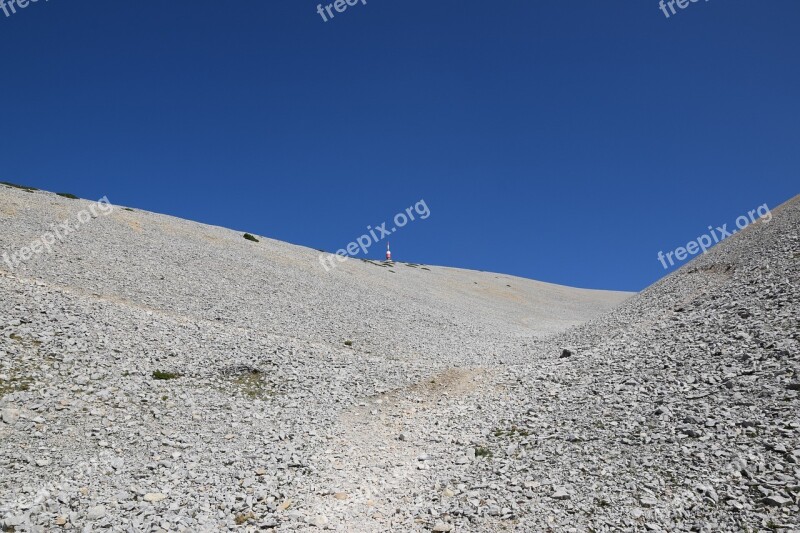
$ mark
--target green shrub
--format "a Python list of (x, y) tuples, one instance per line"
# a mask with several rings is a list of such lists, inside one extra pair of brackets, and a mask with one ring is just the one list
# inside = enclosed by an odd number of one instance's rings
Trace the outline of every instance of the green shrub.
[(12, 183), (8, 182), (0, 181), (0, 184), (4, 185), (8, 187), (24, 190), (28, 192), (33, 192), (39, 190), (37, 188), (19, 185)]
[(345, 342), (344, 340), (344, 344), (347, 346), (352, 346), (353, 344), (354, 343), (350, 340), (346, 340)]
[(475, 448), (475, 456), (478, 457), (491, 457), (492, 453), (488, 448), (484, 447), (479, 447)]
[(177, 373), (158, 371), (154, 371), (152, 374), (153, 378), (157, 380), (167, 380), (176, 379), (182, 376)]
[(248, 233), (245, 233), (243, 236), (245, 239), (254, 242), (259, 242), (259, 240), (254, 236)]
[(70, 199), (79, 199), (79, 197), (74, 195), (70, 193), (55, 193), (59, 196)]

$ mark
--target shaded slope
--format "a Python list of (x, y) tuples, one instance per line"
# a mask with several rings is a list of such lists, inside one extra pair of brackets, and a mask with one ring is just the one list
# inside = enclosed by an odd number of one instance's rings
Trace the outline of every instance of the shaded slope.
[[(499, 397), (492, 415), (472, 430), (495, 455), (490, 461), (479, 462), (469, 476), (497, 483), (490, 499), (507, 511), (507, 522), (527, 530), (574, 527), (595, 529), (729, 531), (776, 528), (798, 529), (800, 479), (800, 236), (800, 196), (775, 209), (773, 221), (750, 227), (598, 319), (546, 340), (535, 365), (510, 369), (503, 380), (512, 391)], [(575, 347), (575, 356), (559, 358), (564, 346)], [(459, 476), (448, 481), (457, 485)]]

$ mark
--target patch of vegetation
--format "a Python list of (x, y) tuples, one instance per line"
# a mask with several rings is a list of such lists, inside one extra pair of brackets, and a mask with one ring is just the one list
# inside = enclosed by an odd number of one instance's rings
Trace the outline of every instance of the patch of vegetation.
[(24, 186), (8, 182), (2, 181), (0, 181), (0, 184), (4, 185), (11, 188), (14, 188), (27, 191), (28, 192), (33, 192), (39, 190), (39, 189), (32, 187)]
[(30, 338), (27, 339), (15, 333), (11, 333), (9, 336), (10, 339), (16, 342), (21, 344), (26, 342), (26, 341), (35, 346), (39, 346), (43, 343), (38, 340)]
[(126, 207), (122, 208), (127, 211), (134, 212), (134, 209)]
[(263, 398), (272, 394), (263, 380), (260, 372), (256, 371), (255, 372), (241, 376), (235, 379), (234, 383), (241, 388), (244, 393), (248, 398), (253, 399)]
[(245, 233), (243, 236), (245, 239), (254, 242), (259, 242), (259, 240), (254, 236), (248, 233)]
[(602, 497), (596, 497), (594, 498), (595, 506), (599, 507), (604, 508), (610, 507), (610, 502), (606, 499)]
[(176, 379), (181, 377), (181, 375), (177, 373), (158, 371), (159, 370), (152, 372), (152, 377), (157, 380), (169, 380)]
[(493, 456), (492, 451), (485, 447), (478, 447), (476, 448), (475, 449), (475, 456), (478, 457), (485, 457), (489, 458)]
[(352, 346), (353, 344), (354, 343), (350, 340), (346, 340), (345, 342), (344, 340), (344, 344), (347, 346)]
[(510, 437), (527, 437), (531, 435), (529, 431), (523, 428), (519, 428), (516, 426), (512, 426), (509, 430), (504, 430), (499, 428), (494, 430), (493, 435), (498, 438), (503, 436)]
[(28, 377), (20, 377), (12, 375), (8, 381), (0, 381), (0, 399), (7, 394), (24, 391), (28, 391), (33, 383), (33, 379)]
[(251, 511), (247, 513), (241, 513), (235, 516), (234, 521), (237, 525), (243, 525), (250, 520), (256, 520), (256, 515)]
[(273, 391), (269, 387), (268, 382), (264, 381), (262, 371), (248, 365), (235, 365), (221, 370), (222, 375), (229, 380), (246, 396), (251, 399), (257, 399), (274, 395)]
[[(39, 357), (35, 359), (17, 359), (12, 356), (6, 359), (0, 360), (0, 374), (5, 375), (0, 381), (0, 398), (9, 394), (34, 390), (41, 379), (43, 370), (52, 366), (51, 360), (47, 357)], [(37, 347), (43, 343), (26, 336), (24, 337), (12, 332), (9, 336), (14, 342), (23, 343), (27, 352), (31, 349), (32, 343), (38, 356), (42, 355)]]
[(422, 270), (430, 271), (430, 269), (426, 267), (421, 267)]
[(70, 193), (55, 193), (59, 196), (70, 199), (79, 199), (79, 197)]

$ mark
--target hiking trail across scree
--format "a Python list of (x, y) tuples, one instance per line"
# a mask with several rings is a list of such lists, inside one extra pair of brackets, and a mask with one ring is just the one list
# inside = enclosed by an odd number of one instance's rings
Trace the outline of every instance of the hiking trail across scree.
[(429, 462), (445, 458), (453, 444), (445, 439), (431, 439), (425, 428), (444, 420), (453, 403), (479, 401), (487, 387), (493, 387), (491, 370), (479, 368), (450, 368), (435, 374), (416, 384), (366, 399), (342, 414), (329, 447), (327, 466), (320, 474), (321, 486), (306, 502), (306, 508), (314, 509), (321, 521), (346, 514), (347, 531), (369, 531), (396, 526), (407, 521), (403, 507), (413, 507), (415, 494), (432, 482), (428, 473)]

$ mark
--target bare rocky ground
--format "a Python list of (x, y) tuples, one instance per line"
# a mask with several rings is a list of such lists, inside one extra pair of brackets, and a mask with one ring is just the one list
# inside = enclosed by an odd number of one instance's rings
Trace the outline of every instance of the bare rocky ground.
[[(500, 275), (401, 263), (387, 265), (351, 260), (325, 273), (315, 251), (267, 239), (250, 243), (238, 232), (120, 207), (85, 223), (53, 249), (12, 269), (0, 262), (0, 519), (7, 530), (216, 531), (222, 530), (453, 531), (776, 531), (798, 531), (800, 468), (798, 260), (800, 256), (800, 197), (775, 210), (772, 222), (756, 224), (632, 299), (628, 294), (574, 289)], [(0, 252), (19, 250), (61, 220), (74, 220), (89, 202), (0, 186)]]

